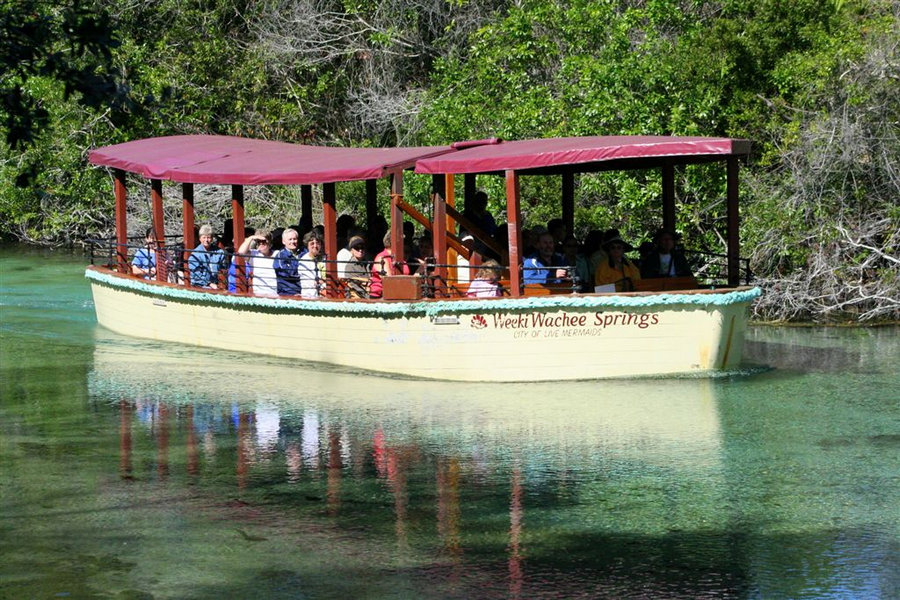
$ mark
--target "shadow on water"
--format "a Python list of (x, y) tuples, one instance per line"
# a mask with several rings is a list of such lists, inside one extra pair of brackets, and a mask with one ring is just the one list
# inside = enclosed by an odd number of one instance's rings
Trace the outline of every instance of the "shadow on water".
[(886, 327), (869, 329), (851, 328), (812, 329), (800, 328), (780, 328), (764, 326), (750, 327), (745, 345), (744, 358), (747, 363), (765, 365), (777, 369), (795, 372), (812, 373), (869, 373), (894, 369), (900, 354), (895, 339), (900, 333), (900, 327)]
[(841, 348), (819, 348), (813, 347), (795, 348), (788, 344), (768, 342), (747, 341), (745, 347), (745, 358), (748, 362), (763, 364), (776, 369), (804, 372), (829, 372), (855, 370), (862, 368), (860, 354)]

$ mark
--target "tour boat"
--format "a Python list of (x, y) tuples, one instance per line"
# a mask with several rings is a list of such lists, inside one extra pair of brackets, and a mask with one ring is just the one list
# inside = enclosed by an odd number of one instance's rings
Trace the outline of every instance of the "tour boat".
[[(98, 322), (114, 332), (141, 338), (262, 354), (411, 377), (460, 381), (521, 382), (716, 373), (740, 365), (749, 306), (761, 290), (741, 284), (738, 232), (738, 165), (749, 152), (748, 141), (722, 138), (651, 136), (582, 137), (505, 141), (494, 139), (418, 148), (347, 148), (317, 147), (222, 136), (188, 135), (139, 140), (92, 150), (89, 162), (112, 168), (115, 190), (115, 250), (109, 264), (89, 266), (86, 275), (91, 283)], [(157, 240), (165, 240), (162, 181), (181, 183), (183, 216), (181, 237), (185, 248), (194, 248), (194, 184), (231, 185), (235, 248), (243, 241), (245, 185), (300, 185), (303, 215), (312, 215), (312, 185), (321, 185), (326, 257), (337, 256), (337, 183), (366, 181), (366, 218), (371, 225), (377, 216), (377, 179), (390, 178), (390, 242), (395, 256), (403, 256), (403, 217), (408, 216), (433, 233), (434, 266), (428, 277), (385, 274), (383, 299), (348, 298), (334, 261), (327, 261), (326, 290), (321, 298), (253, 296), (243, 285), (237, 293), (191, 287), (189, 271), (179, 283), (168, 282), (162, 268), (153, 281), (129, 274), (126, 171), (150, 179), (152, 219)], [(534, 175), (560, 177), (562, 220), (573, 231), (575, 174), (610, 170), (661, 169), (662, 179), (662, 225), (675, 230), (675, 169), (684, 164), (723, 162), (727, 173), (727, 286), (699, 289), (692, 278), (648, 279), (635, 292), (574, 293), (572, 285), (524, 284), (522, 272), (522, 226), (519, 179)], [(475, 259), (456, 233), (457, 222), (504, 257), (507, 266), (506, 295), (494, 298), (466, 298), (464, 285), (454, 283), (456, 253)], [(501, 247), (455, 209), (455, 175), (463, 176), (465, 198), (472, 198), (478, 175), (504, 177), (508, 245)], [(432, 216), (426, 217), (403, 198), (403, 175), (408, 170), (433, 175)]]

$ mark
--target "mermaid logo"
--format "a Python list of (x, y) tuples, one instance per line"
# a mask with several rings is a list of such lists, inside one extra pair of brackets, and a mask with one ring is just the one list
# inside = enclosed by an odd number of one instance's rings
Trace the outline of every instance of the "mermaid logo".
[(482, 329), (487, 328), (488, 324), (485, 318), (481, 315), (476, 315), (472, 316), (471, 323), (471, 327), (477, 329)]

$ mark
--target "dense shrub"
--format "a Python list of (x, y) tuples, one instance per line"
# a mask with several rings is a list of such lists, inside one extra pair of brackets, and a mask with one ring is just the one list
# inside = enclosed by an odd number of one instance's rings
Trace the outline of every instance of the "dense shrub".
[[(0, 0), (0, 45), (3, 145), (0, 149), (0, 236), (45, 243), (67, 243), (110, 229), (108, 175), (85, 164), (88, 148), (153, 135), (206, 132), (325, 144), (376, 145), (438, 143), (496, 135), (508, 139), (570, 135), (637, 134), (712, 135), (749, 138), (755, 151), (744, 171), (743, 246), (766, 293), (756, 312), (763, 319), (864, 320), (898, 318), (898, 105), (898, 5), (887, 0), (718, 0), (631, 0), (611, 3), (588, 0), (392, 0), (385, 2), (326, 0), (152, 0), (147, 2)], [(659, 173), (585, 175), (578, 179), (576, 215), (579, 231), (616, 226), (636, 240), (658, 225)], [(720, 250), (724, 219), (724, 170), (705, 166), (682, 169), (677, 173), (678, 227), (690, 247)], [(557, 215), (558, 180), (534, 177), (523, 185), (525, 220), (534, 225)], [(259, 222), (284, 224), (297, 216), (291, 191), (262, 192), (250, 210)], [(224, 220), (228, 205), (215, 190), (205, 190), (204, 219)], [(502, 182), (485, 176), (478, 184), (487, 189), (498, 212), (502, 207)], [(357, 212), (363, 188), (347, 185), (341, 208)], [(133, 194), (135, 225), (146, 217), (146, 193), (138, 186)], [(425, 204), (427, 181), (411, 180), (407, 189), (414, 203)]]

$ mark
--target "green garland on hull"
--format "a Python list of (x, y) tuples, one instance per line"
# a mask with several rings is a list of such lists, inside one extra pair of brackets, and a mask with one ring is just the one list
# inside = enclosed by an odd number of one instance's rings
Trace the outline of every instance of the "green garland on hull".
[(468, 314), (486, 312), (516, 312), (551, 309), (580, 308), (614, 309), (621, 308), (645, 308), (669, 306), (718, 307), (751, 302), (762, 294), (759, 288), (711, 294), (676, 294), (664, 293), (645, 296), (585, 295), (558, 295), (517, 298), (455, 300), (451, 301), (437, 300), (406, 302), (391, 301), (377, 302), (361, 302), (275, 298), (214, 294), (196, 289), (159, 286), (136, 279), (125, 278), (88, 268), (85, 276), (96, 283), (145, 295), (185, 302), (239, 309), (248, 308), (267, 311), (330, 316), (398, 318), (426, 315), (430, 317), (451, 314)]

